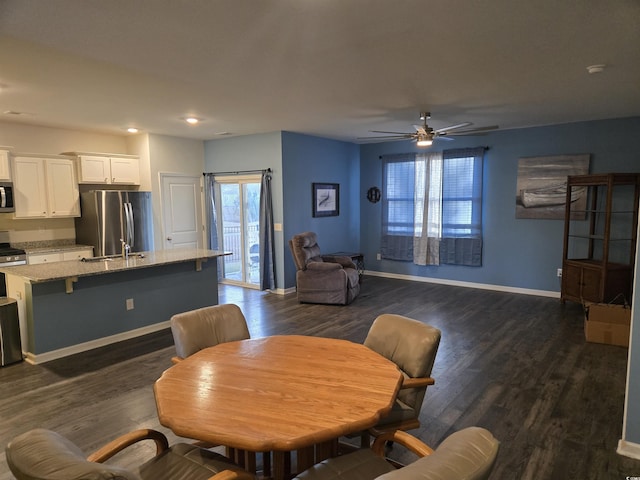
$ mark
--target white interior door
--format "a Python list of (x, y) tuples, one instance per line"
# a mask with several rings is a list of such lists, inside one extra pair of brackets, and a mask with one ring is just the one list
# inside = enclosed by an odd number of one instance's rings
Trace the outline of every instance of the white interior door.
[(196, 177), (173, 174), (161, 174), (161, 185), (164, 244), (164, 249), (181, 248), (203, 248), (202, 200), (201, 176)]

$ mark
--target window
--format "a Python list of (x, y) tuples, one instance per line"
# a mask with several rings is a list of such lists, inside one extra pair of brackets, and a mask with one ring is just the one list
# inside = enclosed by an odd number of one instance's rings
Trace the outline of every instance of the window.
[(441, 153), (395, 155), (383, 157), (383, 216), (381, 250), (383, 258), (395, 260), (412, 261), (418, 264), (436, 265), (441, 263), (480, 266), (482, 241), (482, 176), (484, 148), (447, 150)]

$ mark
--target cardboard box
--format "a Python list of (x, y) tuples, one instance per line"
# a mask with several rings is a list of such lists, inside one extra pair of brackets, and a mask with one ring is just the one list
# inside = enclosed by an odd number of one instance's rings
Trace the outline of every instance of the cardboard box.
[(590, 304), (585, 304), (585, 335), (588, 342), (608, 344), (628, 347), (629, 343), (631, 315), (631, 308), (627, 306), (612, 304), (592, 303)]

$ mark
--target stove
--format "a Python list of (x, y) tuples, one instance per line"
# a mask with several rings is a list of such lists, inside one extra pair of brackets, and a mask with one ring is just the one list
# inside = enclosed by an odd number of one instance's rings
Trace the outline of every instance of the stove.
[(19, 265), (26, 265), (26, 254), (25, 250), (15, 248), (11, 247), (9, 243), (0, 243), (0, 267), (3, 267)]

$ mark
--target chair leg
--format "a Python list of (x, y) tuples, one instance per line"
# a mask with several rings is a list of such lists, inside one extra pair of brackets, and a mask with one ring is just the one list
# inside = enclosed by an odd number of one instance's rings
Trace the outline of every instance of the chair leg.
[(361, 432), (360, 436), (361, 442), (361, 448), (369, 448), (371, 443), (370, 434), (368, 430), (366, 430)]

